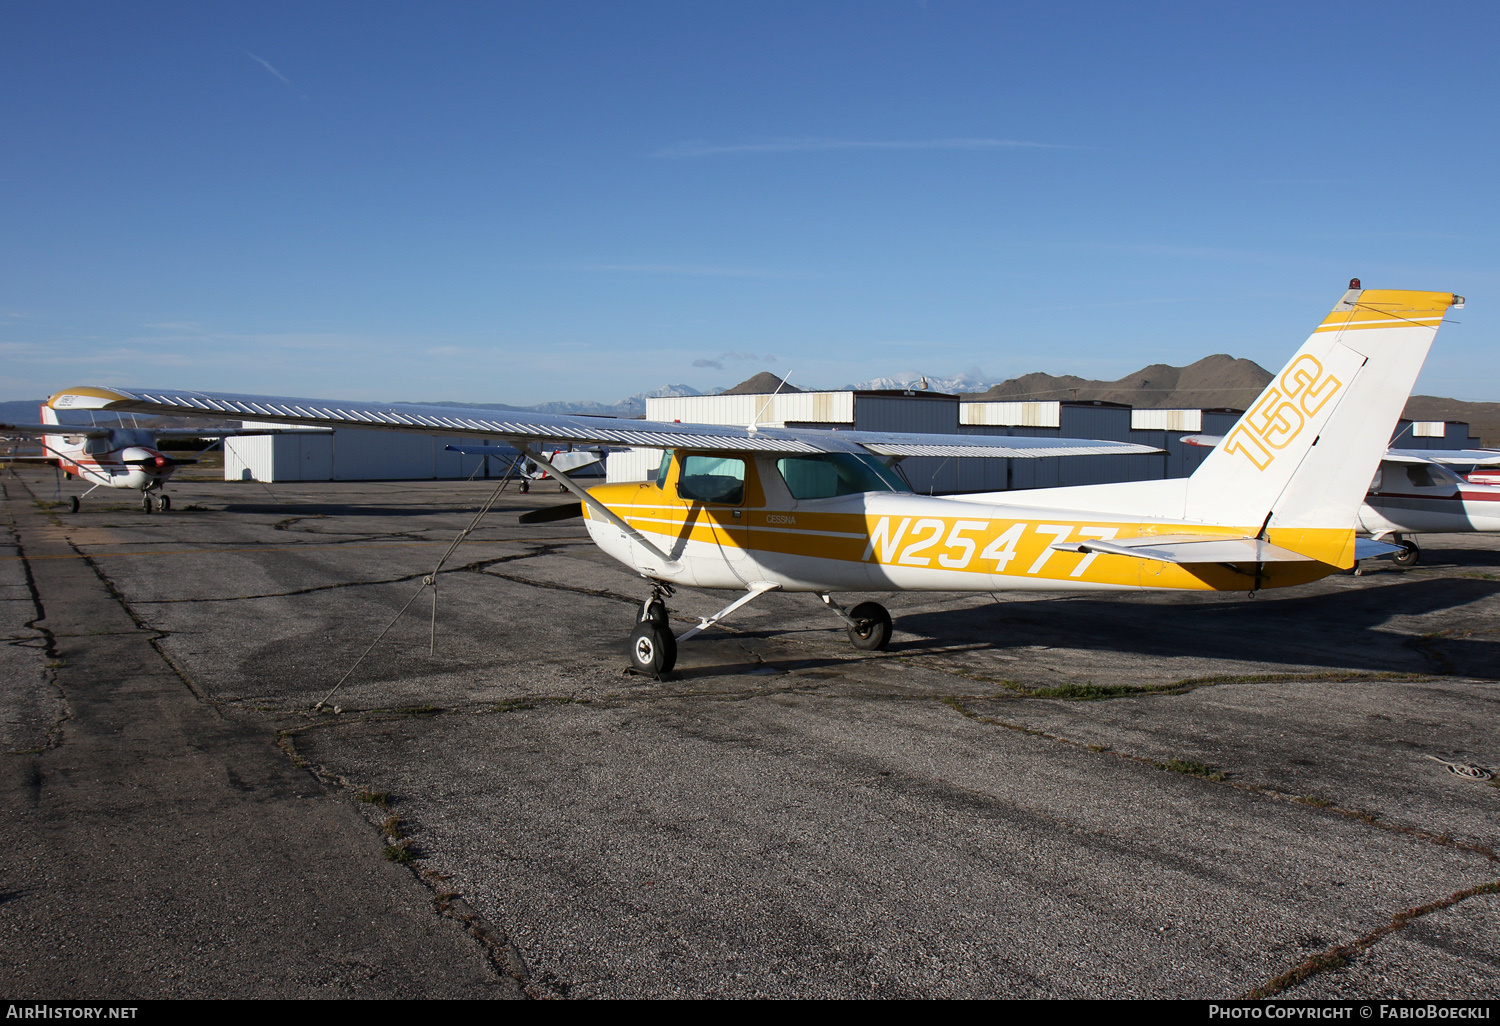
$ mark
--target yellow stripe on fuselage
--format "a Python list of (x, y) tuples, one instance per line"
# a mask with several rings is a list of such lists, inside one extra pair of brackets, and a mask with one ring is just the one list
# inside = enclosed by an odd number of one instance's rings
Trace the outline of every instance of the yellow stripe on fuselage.
[[(934, 516), (915, 506), (912, 513), (776, 511), (714, 507), (614, 501), (607, 493), (634, 492), (636, 485), (597, 488), (590, 490), (633, 528), (661, 539), (666, 547), (685, 540), (740, 550), (750, 558), (784, 566), (787, 556), (868, 564), (887, 568), (937, 571), (956, 576), (986, 575), (1002, 590), (1010, 577), (1021, 587), (1026, 581), (1053, 580), (1074, 584), (1200, 590), (1250, 590), (1253, 576), (1218, 564), (1178, 564), (1109, 553), (1083, 553), (1052, 549), (1053, 544), (1177, 535), (1242, 538), (1255, 536), (1259, 526), (1234, 528), (1182, 523), (1112, 521), (1044, 510), (1015, 510), (1016, 516), (994, 516), (986, 505), (952, 501), (953, 511)], [(1304, 583), (1327, 575), (1330, 566), (1352, 566), (1354, 529), (1269, 530), (1266, 540), (1316, 561), (1263, 564), (1260, 588)]]

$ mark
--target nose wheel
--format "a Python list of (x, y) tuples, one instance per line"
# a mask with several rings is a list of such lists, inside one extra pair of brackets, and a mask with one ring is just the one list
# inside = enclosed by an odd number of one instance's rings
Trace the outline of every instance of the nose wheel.
[(646, 619), (638, 623), (630, 638), (629, 651), (633, 669), (655, 677), (670, 672), (675, 665), (677, 653), (676, 641), (670, 630), (659, 626), (654, 620)]

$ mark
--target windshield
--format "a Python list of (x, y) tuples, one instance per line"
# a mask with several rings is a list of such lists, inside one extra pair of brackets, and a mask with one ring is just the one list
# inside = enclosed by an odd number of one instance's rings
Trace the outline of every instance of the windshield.
[(910, 492), (910, 487), (874, 456), (848, 453), (833, 453), (781, 458), (777, 462), (777, 468), (795, 500), (813, 499), (868, 492)]

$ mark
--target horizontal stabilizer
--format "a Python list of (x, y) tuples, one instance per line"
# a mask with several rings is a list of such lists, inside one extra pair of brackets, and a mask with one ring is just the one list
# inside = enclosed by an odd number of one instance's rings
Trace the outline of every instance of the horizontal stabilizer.
[(1309, 562), (1312, 558), (1257, 538), (1196, 535), (1163, 535), (1111, 540), (1087, 540), (1054, 544), (1051, 548), (1062, 551), (1103, 553), (1128, 556), (1176, 564), (1219, 563)]
[(1377, 558), (1394, 554), (1403, 551), (1404, 546), (1387, 542), (1364, 538), (1356, 539), (1355, 550), (1355, 559)]

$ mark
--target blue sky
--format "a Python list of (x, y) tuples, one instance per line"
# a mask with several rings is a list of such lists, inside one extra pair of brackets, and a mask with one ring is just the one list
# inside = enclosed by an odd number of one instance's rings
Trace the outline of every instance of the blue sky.
[(373, 399), (531, 402), (617, 398), (673, 381), (709, 389), (770, 369), (805, 387), (830, 387), (911, 369), (938, 376), (973, 369), (994, 380), (1036, 370), (1112, 379), (1152, 362), (1182, 364), (1219, 351), (1279, 367), (1357, 274), (1367, 286), (1460, 291), (1471, 303), (1441, 330), (1418, 391), (1500, 401), (1500, 230), (1497, 51), (1500, 4), (1121, 4), (902, 2), (499, 3), (9, 3), (0, 14), (0, 399), (32, 398), (80, 382)]

